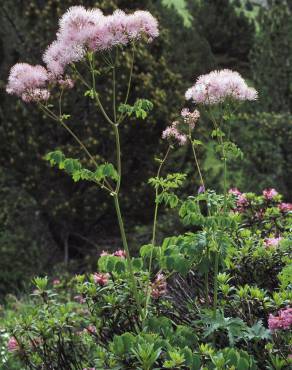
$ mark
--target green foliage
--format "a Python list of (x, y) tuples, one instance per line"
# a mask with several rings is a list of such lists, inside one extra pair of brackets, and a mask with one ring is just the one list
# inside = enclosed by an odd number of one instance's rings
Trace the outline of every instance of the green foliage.
[(136, 118), (141, 118), (144, 120), (146, 119), (149, 113), (153, 108), (153, 103), (150, 101), (146, 99), (138, 99), (134, 104), (133, 106), (132, 106), (128, 104), (122, 104), (120, 105), (118, 110), (122, 113), (128, 115), (130, 118), (133, 114)]
[(119, 177), (117, 172), (114, 167), (111, 163), (107, 163), (97, 166), (97, 169), (93, 172), (85, 168), (83, 168), (81, 162), (77, 159), (70, 158), (66, 158), (62, 151), (58, 150), (53, 152), (48, 153), (44, 158), (45, 160), (49, 162), (51, 166), (55, 166), (69, 174), (75, 182), (82, 180), (92, 181), (98, 183), (105, 180), (107, 178), (117, 181)]

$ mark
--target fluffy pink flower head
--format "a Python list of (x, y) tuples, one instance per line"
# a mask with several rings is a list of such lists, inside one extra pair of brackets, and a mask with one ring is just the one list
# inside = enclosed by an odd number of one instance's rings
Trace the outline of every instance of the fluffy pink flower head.
[(59, 22), (59, 26), (58, 39), (70, 44), (76, 44), (83, 45), (87, 43), (91, 39), (94, 37), (96, 31), (96, 27), (103, 21), (104, 17), (102, 12), (98, 9), (87, 10), (82, 6), (74, 6), (69, 8), (65, 14), (61, 18)]
[(280, 242), (283, 238), (281, 237), (277, 237), (279, 238), (269, 238), (265, 239), (264, 243), (266, 248), (275, 247), (277, 247)]
[(118, 250), (114, 252), (113, 255), (114, 256), (116, 256), (122, 258), (126, 258), (126, 254), (125, 250)]
[(162, 136), (163, 139), (167, 139), (168, 140), (177, 142), (178, 144), (182, 146), (186, 144), (187, 140), (187, 136), (184, 134), (180, 133), (178, 129), (177, 128), (178, 122), (176, 121), (174, 121), (171, 126), (169, 126), (163, 131)]
[(19, 349), (19, 345), (15, 337), (10, 337), (7, 344), (7, 350), (10, 352), (18, 351)]
[(93, 279), (96, 285), (97, 284), (101, 286), (104, 286), (108, 284), (109, 274), (105, 273), (94, 273), (93, 278)]
[(150, 12), (146, 11), (135, 11), (133, 14), (128, 16), (127, 25), (127, 32), (131, 40), (132, 39), (136, 39), (141, 37), (144, 35), (147, 37), (149, 42), (158, 37), (159, 33), (158, 22), (156, 18), (152, 16)]
[(280, 203), (278, 207), (281, 212), (286, 213), (292, 211), (292, 203)]
[(193, 128), (194, 130), (195, 125), (199, 119), (200, 117), (200, 112), (197, 110), (192, 111), (194, 112), (190, 112), (188, 108), (183, 108), (181, 112), (181, 116), (183, 117), (184, 122), (188, 124), (192, 130)]
[(165, 277), (162, 273), (159, 273), (156, 277), (155, 281), (151, 284), (151, 296), (156, 299), (166, 294), (167, 285)]
[(281, 329), (287, 330), (291, 328), (292, 324), (292, 308), (286, 308), (288, 309), (280, 310), (277, 317), (271, 314), (269, 315), (268, 324), (270, 330), (274, 330)]
[(267, 189), (263, 190), (263, 196), (264, 196), (266, 200), (272, 200), (276, 195), (277, 197), (278, 193), (274, 188), (269, 188), (271, 189)]
[(78, 44), (73, 44), (67, 43), (61, 40), (55, 41), (48, 47), (43, 55), (43, 60), (47, 66), (48, 69), (51, 74), (51, 78), (53, 79), (63, 74), (66, 67), (68, 64), (82, 60), (85, 55), (85, 51), (84, 47)]
[(192, 100), (198, 104), (215, 104), (222, 103), (225, 99), (229, 98), (240, 101), (251, 100), (257, 100), (257, 92), (254, 88), (248, 87), (245, 81), (239, 73), (226, 69), (217, 71), (213, 71), (208, 74), (203, 75), (198, 78), (194, 86), (193, 86), (187, 90), (185, 96), (187, 100)]
[(49, 98), (49, 91), (45, 87), (48, 80), (48, 75), (47, 70), (43, 67), (39, 65), (33, 66), (29, 64), (25, 63), (16, 63), (11, 69), (6, 89), (7, 93), (16, 95), (22, 98), (26, 102), (46, 100)]

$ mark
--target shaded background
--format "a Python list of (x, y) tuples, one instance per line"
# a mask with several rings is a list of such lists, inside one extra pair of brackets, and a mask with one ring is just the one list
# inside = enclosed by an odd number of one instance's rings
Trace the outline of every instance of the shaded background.
[[(68, 156), (83, 156), (65, 132), (40, 114), (33, 105), (25, 105), (15, 98), (5, 94), (5, 86), (10, 67), (18, 61), (39, 64), (44, 49), (55, 37), (58, 19), (70, 5), (99, 6), (107, 15), (117, 8), (125, 10), (148, 9), (159, 19), (161, 34), (150, 46), (139, 46), (134, 72), (133, 89), (130, 100), (134, 102), (137, 98), (147, 98), (154, 102), (154, 109), (148, 121), (128, 121), (122, 129), (123, 163), (122, 205), (132, 249), (149, 242), (154, 193), (146, 180), (155, 174), (157, 165), (153, 159), (165, 150), (165, 144), (161, 140), (161, 132), (184, 106), (184, 93), (198, 75), (217, 68), (229, 68), (239, 71), (260, 93), (260, 101), (245, 107), (232, 124), (232, 137), (245, 154), (243, 161), (232, 163), (228, 180), (230, 186), (237, 186), (243, 191), (261, 192), (264, 187), (275, 187), (288, 200), (292, 201), (292, 130), (291, 110), (292, 42), (291, 1), (190, 0), (132, 1), (106, 0), (102, 1), (44, 0), (2, 0), (0, 4), (0, 213), (0, 295), (22, 289), (33, 275), (47, 273), (56, 274), (65, 268), (74, 272), (94, 269), (96, 257), (101, 250), (121, 248), (120, 239), (113, 207), (107, 196), (90, 184), (82, 183), (74, 184), (67, 176), (52, 169), (42, 159), (43, 155), (57, 147), (62, 149)], [(92, 152), (97, 153), (96, 159), (114, 161), (112, 150), (113, 137), (111, 131), (87, 98), (83, 98), (83, 89), (77, 85), (65, 98), (65, 111), (71, 111), (74, 118), (70, 124), (84, 140)], [(222, 187), (222, 166), (214, 154), (212, 141), (208, 138), (208, 122), (201, 122), (197, 135), (206, 143), (199, 157), (207, 179), (208, 186), (220, 191)], [(185, 171), (191, 175), (182, 192), (189, 194), (196, 192), (199, 180), (194, 175), (190, 147), (176, 150), (167, 166), (168, 171)], [(160, 216), (160, 234), (170, 235), (180, 228), (174, 214), (162, 214)], [(98, 84), (103, 93), (105, 105), (109, 104), (110, 91), (105, 77)], [(128, 70), (121, 68), (119, 76), (119, 86), (123, 92)], [(64, 261), (65, 251), (69, 251), (69, 261)], [(125, 65), (129, 67), (129, 57), (125, 54)]]

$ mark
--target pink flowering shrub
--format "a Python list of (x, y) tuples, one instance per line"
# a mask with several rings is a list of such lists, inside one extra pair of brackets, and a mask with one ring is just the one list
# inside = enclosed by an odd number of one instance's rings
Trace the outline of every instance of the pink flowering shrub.
[(276, 330), (289, 330), (292, 326), (292, 308), (285, 308), (287, 309), (280, 310), (277, 317), (271, 314), (270, 315), (268, 321), (269, 329), (273, 331)]

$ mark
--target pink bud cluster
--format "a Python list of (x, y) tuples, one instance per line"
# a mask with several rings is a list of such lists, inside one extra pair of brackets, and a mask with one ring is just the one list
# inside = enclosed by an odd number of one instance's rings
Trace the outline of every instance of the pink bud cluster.
[(126, 252), (127, 251), (119, 249), (121, 250), (118, 250), (111, 254), (105, 251), (101, 251), (103, 252), (100, 254), (101, 257), (106, 256), (114, 256), (122, 258), (126, 258)]
[(282, 329), (287, 330), (291, 328), (292, 324), (292, 308), (288, 308), (279, 311), (278, 316), (275, 316), (271, 314), (269, 315), (268, 324), (270, 330), (275, 330)]
[(179, 129), (178, 131), (178, 126), (179, 122), (178, 121), (174, 121), (173, 123), (164, 130), (162, 134), (162, 138), (165, 139), (177, 142), (178, 144), (182, 146), (186, 144), (187, 140), (187, 136), (184, 134), (180, 133)]
[(198, 78), (194, 86), (193, 86), (187, 90), (185, 96), (187, 100), (192, 100), (198, 104), (204, 104), (208, 105), (221, 103), (228, 98), (240, 101), (251, 100), (256, 100), (258, 95), (255, 89), (248, 86), (245, 81), (239, 73), (226, 69), (217, 71), (213, 71), (208, 74), (202, 75)]
[(125, 45), (133, 41), (140, 39), (145, 35), (150, 42), (159, 35), (158, 24), (157, 20), (147, 11), (137, 11), (129, 15), (120, 10), (116, 10), (112, 15), (106, 16), (98, 9), (86, 9), (82, 6), (73, 6), (62, 16), (59, 22), (59, 29), (57, 35), (57, 39), (49, 46), (44, 54), (43, 59), (46, 64), (49, 71), (56, 76), (62, 75), (66, 66), (71, 63), (79, 61), (84, 58), (86, 51), (104, 51), (118, 45)]
[(94, 273), (93, 275), (93, 279), (96, 285), (97, 284), (101, 286), (104, 286), (108, 284), (109, 276), (111, 276), (107, 273)]
[(10, 337), (7, 344), (7, 350), (10, 352), (18, 351), (19, 349), (19, 345), (15, 337)]
[(278, 193), (274, 188), (271, 188), (263, 190), (263, 195), (266, 200), (273, 200), (278, 194)]
[(151, 296), (156, 299), (166, 294), (167, 285), (165, 277), (162, 273), (159, 273), (156, 277), (155, 281), (151, 284)]
[(277, 247), (280, 242), (283, 238), (282, 237), (278, 237), (276, 238), (268, 238), (264, 240), (264, 244), (266, 248)]
[(26, 63), (16, 63), (11, 69), (6, 90), (7, 93), (16, 95), (22, 98), (22, 100), (26, 102), (37, 101), (45, 101), (49, 99), (50, 94), (46, 87), (48, 79), (48, 75), (47, 70), (43, 67), (39, 65), (33, 66)]

